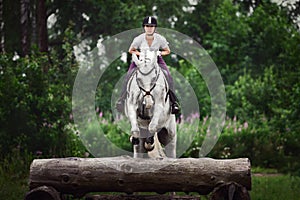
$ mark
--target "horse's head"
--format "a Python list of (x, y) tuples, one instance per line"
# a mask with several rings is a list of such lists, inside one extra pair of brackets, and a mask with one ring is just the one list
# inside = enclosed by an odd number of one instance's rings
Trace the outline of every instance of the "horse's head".
[(133, 54), (132, 56), (133, 60), (139, 69), (143, 74), (147, 74), (154, 67), (157, 62), (157, 57), (158, 53), (157, 51), (143, 50), (145, 51), (141, 51), (139, 58), (138, 58), (136, 54)]
[(157, 80), (158, 74), (157, 53), (156, 51), (152, 51), (146, 50), (148, 51), (142, 51), (139, 57), (139, 59), (134, 53), (133, 56), (133, 60), (137, 66), (138, 70), (137, 71), (136, 80), (141, 90), (145, 93), (143, 96), (143, 103), (145, 104), (145, 108), (150, 109), (154, 103), (151, 94), (152, 89), (154, 88)]

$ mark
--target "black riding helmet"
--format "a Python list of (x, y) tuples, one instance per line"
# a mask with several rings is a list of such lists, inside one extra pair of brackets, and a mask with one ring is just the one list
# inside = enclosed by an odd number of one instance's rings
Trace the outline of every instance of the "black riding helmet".
[(155, 17), (149, 16), (144, 18), (142, 26), (144, 27), (146, 25), (151, 25), (157, 27), (157, 21)]

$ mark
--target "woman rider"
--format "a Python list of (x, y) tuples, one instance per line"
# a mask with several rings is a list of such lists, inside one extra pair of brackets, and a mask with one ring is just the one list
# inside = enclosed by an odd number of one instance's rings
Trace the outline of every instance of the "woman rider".
[[(144, 29), (144, 33), (141, 34), (133, 39), (133, 41), (130, 46), (129, 51), (130, 54), (136, 54), (137, 56), (141, 55), (139, 50), (144, 49), (148, 49), (152, 51), (160, 51), (160, 55), (158, 57), (158, 63), (161, 68), (166, 72), (165, 74), (170, 88), (168, 93), (170, 98), (171, 106), (171, 113), (176, 114), (180, 113), (179, 105), (176, 97), (174, 93), (174, 87), (173, 80), (168, 69), (166, 64), (162, 57), (170, 54), (170, 49), (167, 40), (161, 35), (155, 32), (157, 25), (157, 19), (151, 16), (147, 16), (149, 17), (144, 18), (142, 25)], [(123, 87), (122, 91), (121, 96), (118, 101), (116, 106), (118, 111), (121, 112), (124, 110), (124, 101), (126, 97), (126, 87)], [(127, 73), (126, 78), (127, 83), (132, 73), (136, 68), (136, 63), (132, 62)], [(124, 84), (125, 86), (128, 84)]]

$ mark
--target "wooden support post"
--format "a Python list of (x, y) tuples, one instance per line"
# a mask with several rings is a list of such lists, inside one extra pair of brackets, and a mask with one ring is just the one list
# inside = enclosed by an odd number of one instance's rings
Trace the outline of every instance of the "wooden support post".
[(187, 158), (173, 159), (169, 158), (157, 159), (136, 159), (125, 156), (120, 157), (98, 158), (68, 158), (46, 159), (37, 159), (32, 162), (30, 170), (30, 190), (45, 185), (55, 188), (59, 192), (65, 194), (72, 194), (75, 196), (82, 196), (87, 193), (92, 192), (124, 192), (128, 194), (135, 192), (156, 192), (160, 194), (168, 192), (175, 192), (179, 191), (188, 192), (197, 192), (204, 195), (210, 193), (216, 188), (228, 183), (236, 183), (247, 191), (251, 189), (251, 176), (249, 159), (246, 158), (217, 160), (208, 158)]
[(42, 186), (35, 188), (27, 193), (25, 197), (25, 200), (61, 200), (59, 192), (57, 191), (52, 187), (45, 186)]

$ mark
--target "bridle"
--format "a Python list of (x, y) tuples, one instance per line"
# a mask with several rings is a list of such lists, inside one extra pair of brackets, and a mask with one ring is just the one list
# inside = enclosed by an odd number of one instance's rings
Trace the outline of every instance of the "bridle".
[[(145, 97), (150, 96), (153, 102), (154, 102), (154, 96), (151, 94), (157, 84), (157, 82), (160, 76), (161, 70), (155, 63), (152, 68), (152, 69), (147, 72), (146, 73), (142, 72), (140, 68), (138, 68), (135, 74), (136, 78), (137, 85), (139, 88), (142, 95), (141, 103), (142, 101), (141, 109), (138, 115), (141, 119), (148, 120), (150, 120), (150, 116), (147, 115), (146, 112), (147, 107), (146, 109), (144, 102), (145, 102)], [(146, 76), (152, 73), (154, 69), (155, 71), (156, 76), (154, 81), (149, 84), (152, 84), (149, 90), (147, 90), (141, 86), (141, 84), (138, 79), (137, 77), (139, 73), (144, 76)], [(147, 65), (146, 61), (145, 60), (145, 65)]]
[[(138, 72), (144, 76), (146, 76), (150, 74), (154, 70), (156, 70), (156, 77), (153, 85), (151, 86), (149, 91), (148, 91), (142, 87), (137, 78), (138, 73), (136, 73), (136, 78), (137, 84), (140, 90), (144, 92), (145, 94), (143, 95), (143, 99), (142, 99), (144, 102), (144, 98), (148, 95), (150, 95), (153, 101), (153, 99), (154, 99), (152, 94), (151, 93), (154, 88), (155, 88), (156, 84), (157, 81), (160, 75), (161, 69), (158, 69), (158, 67), (154, 65), (153, 66), (151, 70), (150, 70), (146, 73), (143, 72), (139, 69), (141, 68), (138, 68)], [(145, 65), (147, 65), (146, 60), (147, 59), (149, 58), (146, 58), (145, 61)]]

